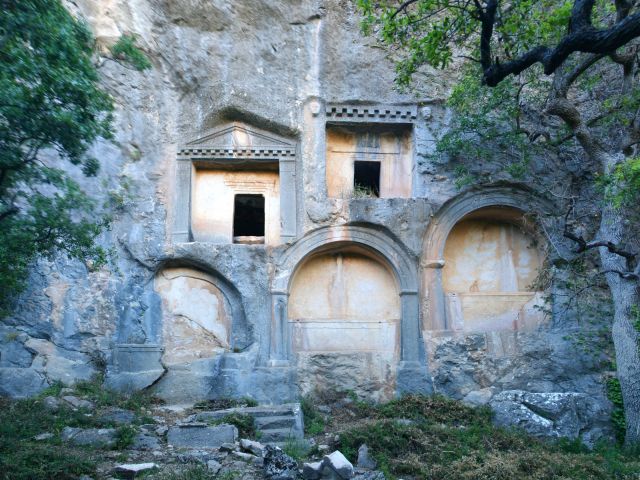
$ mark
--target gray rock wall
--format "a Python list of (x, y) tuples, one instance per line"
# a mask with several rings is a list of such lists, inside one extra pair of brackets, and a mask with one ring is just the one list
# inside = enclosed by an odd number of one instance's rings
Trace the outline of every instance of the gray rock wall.
[[(609, 411), (598, 364), (579, 354), (565, 336), (577, 327), (570, 318), (553, 317), (533, 331), (472, 334), (454, 331), (428, 317), (432, 293), (424, 286), (421, 272), (439, 258), (426, 258), (426, 235), (445, 204), (460, 194), (454, 183), (452, 169), (429, 158), (435, 139), (446, 127), (448, 111), (442, 106), (452, 80), (447, 73), (424, 71), (417, 94), (402, 94), (393, 89), (393, 63), (372, 39), (361, 38), (353, 3), (339, 0), (273, 0), (246, 2), (215, 2), (200, 0), (78, 0), (66, 2), (71, 12), (89, 22), (101, 48), (99, 68), (105, 88), (113, 95), (116, 104), (115, 141), (98, 141), (90, 151), (102, 162), (99, 178), (82, 180), (115, 218), (113, 229), (103, 234), (102, 243), (117, 252), (116, 264), (95, 272), (78, 262), (40, 260), (33, 270), (29, 288), (18, 301), (16, 311), (0, 325), (0, 394), (17, 397), (33, 395), (55, 381), (71, 383), (106, 369), (109, 384), (117, 388), (151, 388), (171, 403), (221, 396), (251, 396), (263, 402), (280, 403), (295, 400), (311, 359), (297, 369), (295, 354), (288, 350), (286, 309), (281, 311), (277, 299), (286, 299), (286, 292), (274, 290), (275, 278), (294, 247), (319, 228), (345, 225), (362, 227), (389, 241), (413, 264), (415, 292), (402, 292), (416, 301), (403, 304), (396, 382), (390, 391), (439, 392), (477, 405), (499, 400), (502, 411), (521, 408), (516, 400), (496, 398), (503, 391), (586, 394), (597, 404), (593, 429), (608, 435), (601, 425)], [(236, 121), (292, 139), (297, 145), (294, 192), (297, 238), (292, 244), (273, 247), (186, 242), (173, 244), (171, 235), (180, 213), (176, 207), (180, 194), (176, 172), (176, 158), (180, 147), (210, 128)], [(412, 120), (414, 151), (412, 199), (328, 199), (325, 181), (325, 110), (329, 104), (407, 106), (415, 108), (416, 118)], [(246, 345), (183, 365), (163, 365), (162, 300), (154, 289), (156, 272), (168, 265), (194, 268), (215, 276), (238, 297), (235, 308), (242, 312)], [(154, 67), (141, 73), (110, 57), (105, 49), (125, 33), (135, 35)], [(318, 363), (334, 375), (329, 383), (370, 394), (367, 379), (358, 379), (343, 365), (344, 357), (323, 355)], [(521, 203), (522, 193), (512, 194), (515, 203), (525, 210), (536, 201)], [(520, 190), (516, 186), (500, 185), (503, 197)], [(349, 233), (335, 241), (336, 248), (348, 241)], [(591, 430), (589, 422), (578, 429), (578, 435)], [(552, 431), (576, 432), (564, 427)], [(395, 365), (389, 375), (396, 379)]]

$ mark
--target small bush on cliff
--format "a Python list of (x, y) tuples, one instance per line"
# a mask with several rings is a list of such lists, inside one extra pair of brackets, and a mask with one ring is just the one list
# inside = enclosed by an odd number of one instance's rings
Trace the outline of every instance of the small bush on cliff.
[(100, 88), (98, 75), (92, 60), (94, 41), (88, 29), (69, 14), (58, 0), (0, 0), (0, 28), (1, 36), (0, 61), (0, 315), (8, 312), (11, 298), (24, 287), (29, 266), (37, 256), (50, 256), (63, 251), (71, 257), (84, 260), (97, 267), (106, 261), (106, 252), (96, 244), (96, 239), (107, 223), (97, 212), (95, 203), (85, 194), (69, 172), (69, 163), (87, 176), (95, 176), (100, 165), (96, 159), (86, 155), (89, 146), (99, 137), (111, 138), (112, 99)]
[(141, 71), (151, 68), (151, 63), (147, 56), (136, 45), (136, 37), (133, 35), (123, 35), (110, 49), (114, 57), (124, 60), (138, 70)]

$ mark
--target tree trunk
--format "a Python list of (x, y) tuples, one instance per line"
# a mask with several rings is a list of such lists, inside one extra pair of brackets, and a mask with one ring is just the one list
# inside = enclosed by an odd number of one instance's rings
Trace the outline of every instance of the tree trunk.
[[(606, 273), (606, 280), (611, 292), (614, 308), (614, 318), (612, 326), (612, 336), (615, 349), (618, 378), (621, 386), (626, 424), (625, 445), (640, 443), (640, 333), (636, 328), (634, 314), (634, 308), (640, 308), (639, 285), (637, 280), (623, 278), (617, 273)], [(599, 232), (599, 240), (608, 240), (618, 245), (622, 242), (625, 224), (621, 210), (614, 208), (612, 204), (605, 200)], [(599, 250), (602, 266), (605, 271), (612, 270), (624, 272), (629, 269), (626, 260), (621, 256), (611, 252), (605, 247), (600, 247)], [(605, 173), (610, 173), (623, 157), (622, 155), (606, 155), (603, 160)]]

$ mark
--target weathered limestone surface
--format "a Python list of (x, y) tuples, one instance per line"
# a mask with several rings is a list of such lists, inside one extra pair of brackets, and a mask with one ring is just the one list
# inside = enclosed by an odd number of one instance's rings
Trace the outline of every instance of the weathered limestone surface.
[[(393, 88), (393, 63), (371, 39), (361, 38), (353, 3), (336, 0), (270, 0), (234, 2), (195, 0), (75, 0), (66, 6), (91, 26), (101, 49), (99, 69), (105, 87), (115, 98), (115, 140), (96, 142), (91, 152), (103, 166), (97, 178), (77, 178), (114, 217), (113, 227), (100, 241), (117, 252), (116, 264), (99, 270), (63, 257), (37, 262), (15, 312), (0, 324), (0, 394), (19, 398), (37, 393), (56, 380), (71, 384), (106, 369), (108, 386), (126, 390), (146, 388), (173, 403), (220, 397), (251, 397), (269, 403), (291, 402), (317, 388), (338, 388), (379, 400), (407, 391), (438, 392), (472, 403), (497, 405), (503, 419), (521, 424), (522, 398), (539, 395), (559, 395), (562, 426), (549, 427), (549, 435), (579, 434), (587, 440), (610, 434), (605, 425), (609, 410), (598, 362), (578, 351), (567, 338), (577, 327), (576, 319), (556, 308), (551, 318), (529, 316), (540, 293), (528, 289), (541, 253), (526, 249), (518, 229), (507, 237), (516, 216), (542, 203), (533, 191), (513, 182), (459, 191), (454, 182), (454, 166), (429, 156), (450, 115), (442, 105), (452, 82), (445, 72), (422, 71), (417, 92), (401, 93)], [(270, 206), (265, 245), (230, 244), (230, 192), (265, 194)], [(354, 198), (334, 192), (350, 186), (351, 160), (383, 158), (383, 198)], [(499, 226), (483, 230), (488, 241), (477, 265), (456, 254), (467, 247), (466, 234), (446, 248), (450, 232), (464, 220), (498, 222)], [(123, 33), (134, 34), (154, 67), (141, 73), (109, 57), (107, 50)], [(383, 141), (381, 149), (353, 135), (336, 143), (335, 132), (365, 132), (368, 128), (405, 133)], [(447, 292), (463, 298), (457, 317), (449, 306)], [(590, 397), (589, 416), (574, 406), (581, 394)], [(476, 210), (491, 207), (490, 218), (468, 218)], [(190, 142), (199, 149), (211, 140), (210, 153), (188, 152)], [(502, 296), (484, 303), (476, 298), (482, 291)], [(314, 272), (313, 264), (327, 258), (332, 266)], [(495, 207), (519, 209), (506, 217), (495, 213)], [(466, 228), (469, 235), (482, 235), (483, 225)], [(518, 390), (518, 397), (501, 397), (501, 392)], [(339, 254), (348, 270), (336, 267)], [(357, 277), (371, 278), (369, 287)]]
[(232, 443), (236, 441), (238, 433), (237, 428), (232, 425), (222, 424), (215, 426), (209, 426), (205, 424), (200, 424), (192, 423), (171, 427), (167, 434), (167, 443), (176, 447), (203, 448), (216, 448), (225, 443)]

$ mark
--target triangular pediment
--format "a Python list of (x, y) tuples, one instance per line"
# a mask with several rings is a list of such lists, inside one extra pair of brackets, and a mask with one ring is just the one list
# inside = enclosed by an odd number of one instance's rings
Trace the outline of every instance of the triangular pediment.
[(249, 125), (239, 122), (233, 122), (221, 126), (206, 132), (203, 136), (189, 142), (185, 145), (185, 149), (241, 149), (239, 150), (273, 148), (287, 150), (295, 147), (295, 142), (271, 132), (265, 131)]

